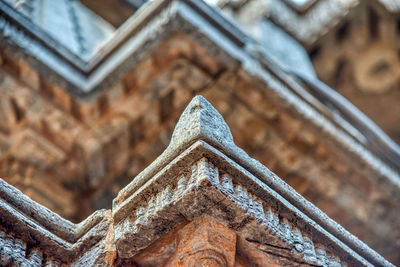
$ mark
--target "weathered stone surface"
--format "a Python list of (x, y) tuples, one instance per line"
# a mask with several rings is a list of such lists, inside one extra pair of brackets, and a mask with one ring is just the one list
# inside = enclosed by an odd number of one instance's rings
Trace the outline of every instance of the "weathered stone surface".
[(398, 101), (399, 97), (398, 46), (398, 32), (395, 19), (389, 12), (372, 2), (364, 5), (360, 5), (344, 19), (322, 39), (311, 48), (314, 52), (312, 59), (320, 79), (328, 84), (348, 99), (380, 126), (390, 137), (399, 142), (399, 131), (397, 127), (399, 118)]
[[(165, 261), (167, 266), (198, 266), (243, 266), (247, 258), (251, 263), (307, 265), (363, 265), (392, 266), (388, 262), (299, 195), (279, 178), (236, 146), (229, 129), (221, 115), (202, 96), (196, 96), (183, 113), (177, 125), (170, 145), (162, 155), (136, 178), (114, 201), (112, 211), (98, 211), (79, 224), (73, 224), (31, 200), (16, 189), (1, 180), (0, 207), (2, 213), (1, 224), (8, 232), (17, 235), (22, 241), (12, 241), (13, 245), (7, 245), (9, 238), (3, 238), (6, 244), (1, 251), (1, 260), (5, 263), (28, 261), (34, 266), (40, 266), (42, 254), (72, 266), (93, 265), (126, 265), (144, 262), (144, 266), (153, 266)], [(152, 250), (161, 257), (144, 258)], [(26, 258), (26, 246), (35, 247)]]
[[(2, 16), (0, 25), (3, 30), (1, 61), (2, 65), (0, 93), (0, 176), (34, 199), (62, 215), (75, 221), (80, 221), (96, 209), (111, 206), (111, 201), (117, 193), (158, 156), (167, 146), (175, 123), (180, 113), (193, 95), (199, 93), (206, 96), (226, 118), (238, 146), (267, 166), (330, 216), (381, 253), (391, 258), (398, 254), (397, 227), (399, 204), (397, 174), (348, 133), (346, 129), (332, 119), (337, 113), (328, 111), (322, 102), (310, 102), (304, 89), (272, 61), (264, 62), (248, 49), (254, 43), (217, 13), (198, 1), (151, 1), (146, 12), (139, 12), (126, 26), (128, 36), (117, 35), (89, 65), (76, 58), (66, 57), (63, 45), (55, 43), (51, 49), (45, 39), (38, 41), (35, 34), (14, 25), (12, 21)], [(334, 50), (321, 53), (330, 56), (316, 69), (322, 71), (324, 66), (334, 69), (338, 64), (340, 51), (333, 44)], [(83, 81), (77, 91), (97, 89), (91, 94), (76, 94), (71, 78)], [(360, 34), (351, 34), (359, 45), (361, 37), (368, 36), (368, 30), (360, 29)], [(397, 98), (394, 90), (388, 90), (390, 100)], [(312, 34), (319, 29), (305, 30), (298, 34)], [(381, 112), (387, 110), (375, 105), (376, 94), (372, 106)], [(387, 32), (395, 30), (393, 22)], [(329, 13), (344, 7), (336, 6)], [(264, 11), (255, 9), (261, 17)], [(393, 122), (387, 123), (394, 128), (397, 124)], [(124, 55), (119, 48), (127, 48)], [(325, 8), (332, 3), (324, 3)]]
[[(58, 267), (61, 263), (72, 262), (76, 257), (85, 253), (93, 247), (105, 237), (110, 221), (110, 211), (98, 211), (79, 224), (74, 224), (62, 218), (58, 215), (30, 199), (19, 191), (6, 183), (0, 179), (0, 212), (1, 216), (0, 221), (2, 229), (13, 236), (18, 236), (18, 241), (13, 241), (15, 237), (5, 237), (4, 232), (0, 240), (10, 245), (1, 246), (0, 259), (5, 262), (1, 264), (27, 264), (30, 266), (42, 266), (42, 257), (46, 257), (46, 261)], [(31, 250), (28, 254), (25, 250), (26, 246)], [(102, 249), (96, 251), (104, 251)]]
[[(394, 206), (384, 201), (383, 190), (376, 189), (375, 200), (367, 200), (371, 188), (382, 187), (371, 181), (369, 186), (363, 178), (372, 176), (351, 166), (347, 173), (333, 171), (340, 165), (349, 167), (351, 160), (346, 160), (341, 156), (334, 156), (332, 148), (320, 137), (310, 143), (319, 143), (315, 150), (315, 156), (309, 153), (307, 146), (303, 151), (295, 147), (301, 133), (297, 133), (299, 120), (291, 115), (283, 114), (284, 110), (276, 104), (271, 95), (265, 93), (253, 83), (249, 83), (247, 78), (238, 75), (239, 79), (229, 85), (226, 80), (232, 80), (227, 74), (227, 78), (221, 79), (217, 85), (202, 92), (224, 110), (237, 142), (251, 154), (276, 172), (299, 191), (330, 215), (341, 222), (347, 228), (372, 243), (377, 242), (372, 233), (378, 233), (379, 229), (390, 229), (389, 222), (397, 219), (371, 215), (373, 211), (385, 209), (385, 205)], [(151, 163), (167, 144), (172, 128), (172, 124), (176, 117), (176, 111), (172, 114), (167, 124), (158, 124), (157, 107), (153, 106), (153, 111), (149, 111), (151, 105), (157, 105), (155, 101), (149, 104), (138, 95), (132, 94), (110, 113), (123, 112), (132, 124), (129, 134), (134, 148), (124, 166), (131, 169), (130, 174), (124, 174), (119, 185), (110, 186), (117, 176), (107, 178), (107, 182), (99, 184), (103, 189), (112, 191), (104, 195), (96, 194), (94, 199), (95, 207), (109, 206), (111, 198), (129, 181), (129, 177), (134, 177), (147, 165)], [(87, 204), (81, 204), (79, 209), (74, 208), (73, 198), (69, 193), (60, 198), (62, 190), (58, 190), (54, 197), (42, 198), (36, 189), (28, 189), (34, 186), (43, 187), (47, 182), (26, 183), (22, 187), (22, 182), (13, 183), (17, 180), (24, 181), (24, 172), (19, 167), (12, 172), (7, 170), (11, 168), (11, 160), (3, 163), (4, 168), (2, 176), (9, 182), (21, 188), (33, 198), (68, 217), (80, 210), (83, 218), (92, 208)], [(104, 150), (102, 145), (93, 150), (97, 156), (87, 161), (77, 149), (69, 157), (69, 161), (63, 166), (57, 166), (58, 177), (71, 185), (87, 174), (103, 177), (105, 168), (104, 158), (112, 159), (112, 150)], [(62, 145), (63, 150), (80, 144), (84, 147), (99, 142), (103, 135), (118, 136), (113, 130), (119, 127), (110, 127), (112, 119), (110, 115), (110, 119), (104, 119), (89, 132), (86, 127), (60, 129), (54, 136), (62, 134), (75, 137), (69, 146), (70, 138), (60, 138), (56, 143)], [(353, 208), (344, 201), (340, 202), (337, 188), (346, 186), (366, 189), (365, 194), (355, 193), (354, 189), (345, 190), (355, 199), (343, 198), (353, 203), (358, 203), (360, 212), (352, 213)], [(153, 122), (148, 118), (144, 128), (142, 113), (157, 117)], [(54, 117), (54, 121), (60, 121), (64, 115), (48, 116), (43, 112), (46, 121)], [(349, 180), (343, 179), (338, 182), (326, 182), (337, 181), (338, 177), (348, 177), (348, 173), (352, 173), (353, 180), (349, 186)], [(249, 102), (245, 93), (247, 87), (254, 88)], [(308, 130), (318, 136), (314, 130), (306, 124), (302, 124), (301, 131)], [(129, 151), (129, 146), (123, 145), (119, 152), (123, 155)], [(386, 245), (388, 232), (380, 232), (381, 238)], [(294, 130), (282, 134), (277, 130), (286, 128)], [(180, 95), (176, 93), (174, 98), (184, 103), (187, 98), (181, 100)], [(39, 179), (53, 174), (33, 175)], [(100, 127), (107, 129), (106, 134), (101, 134)], [(98, 135), (93, 140), (92, 133), (96, 129)], [(365, 214), (369, 214), (369, 220), (364, 220)], [(371, 205), (377, 205), (376, 209), (370, 209)], [(76, 120), (71, 125), (79, 125)], [(304, 148), (303, 143), (299, 143), (300, 148)], [(178, 110), (182, 106), (177, 106), (173, 109)], [(283, 119), (278, 118), (280, 112)], [(63, 199), (69, 201), (54, 201)], [(374, 227), (382, 224), (381, 228)], [(17, 166), (24, 166), (20, 162)], [(291, 122), (297, 126), (292, 127)], [(117, 162), (122, 164), (125, 160)], [(110, 148), (115, 146), (110, 143)]]
[(166, 266), (220, 266), (233, 267), (235, 262), (236, 246), (236, 233), (224, 226), (218, 224), (208, 217), (195, 220), (176, 233), (177, 240), (177, 246), (175, 256), (170, 259)]
[[(129, 258), (137, 254), (140, 250), (149, 245), (169, 229), (176, 227), (183, 219), (190, 220), (205, 212), (223, 221), (235, 230), (239, 229), (248, 239), (283, 247), (288, 246), (295, 246), (302, 259), (310, 262), (331, 261), (329, 257), (322, 258), (320, 245), (317, 256), (314, 241), (308, 236), (312, 234), (317, 242), (327, 242), (331, 234), (357, 251), (347, 254), (346, 258), (351, 257), (360, 264), (368, 264), (356, 253), (364, 253), (368, 248), (327, 217), (315, 207), (303, 199), (299, 195), (263, 166), (250, 158), (235, 146), (229, 130), (222, 118), (203, 97), (195, 97), (182, 115), (177, 125), (169, 148), (151, 165), (145, 170), (129, 185), (124, 189), (114, 201), (113, 211), (117, 249), (121, 258)], [(219, 149), (233, 157), (234, 162), (206, 143), (197, 141), (182, 153), (181, 148), (200, 139), (219, 144)], [(371, 254), (366, 257), (377, 265), (387, 264), (380, 256)], [(311, 224), (313, 229), (307, 234), (298, 229)], [(343, 253), (343, 248), (337, 250), (330, 245), (330, 250)], [(286, 220), (278, 219), (277, 211), (280, 217), (287, 216)], [(189, 168), (184, 166), (200, 160)], [(128, 240), (137, 240), (133, 246)], [(265, 223), (266, 228), (256, 227)], [(318, 225), (308, 220), (317, 220)], [(240, 158), (234, 156), (233, 149)], [(220, 176), (220, 172), (230, 174)], [(176, 151), (181, 153), (177, 158)], [(246, 178), (240, 175), (251, 175)], [(183, 141), (179, 142), (179, 134)], [(288, 203), (282, 202), (284, 197)], [(273, 188), (267, 187), (266, 182)], [(214, 167), (220, 165), (222, 169)], [(251, 160), (251, 166), (247, 160)]]

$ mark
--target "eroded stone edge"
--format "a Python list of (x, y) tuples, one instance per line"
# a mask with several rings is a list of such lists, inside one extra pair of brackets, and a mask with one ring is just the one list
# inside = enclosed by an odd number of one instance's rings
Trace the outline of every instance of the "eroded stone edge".
[[(236, 179), (222, 171), (209, 162), (205, 157), (196, 163), (188, 168), (192, 170), (184, 175), (177, 175), (167, 187), (161, 186), (155, 194), (151, 196), (145, 192), (130, 201), (137, 202), (133, 209), (129, 211), (130, 215), (115, 225), (115, 236), (119, 257), (128, 258), (133, 256), (183, 221), (192, 220), (203, 213), (207, 213), (212, 217), (223, 220), (221, 214), (226, 212), (227, 207), (235, 213), (229, 222), (225, 221), (229, 226), (240, 225), (242, 221), (249, 220), (249, 225), (241, 230), (246, 229), (250, 234), (249, 239), (272, 243), (280, 247), (285, 246), (293, 252), (294, 257), (311, 264), (321, 264), (325, 266), (334, 266), (346, 262), (357, 263), (367, 266), (372, 265), (346, 247), (339, 250), (346, 250), (348, 255), (340, 260), (338, 256), (329, 251), (322, 243), (315, 244), (312, 237), (286, 218), (280, 220), (277, 212), (273, 206), (255, 195), (249, 192), (246, 185), (237, 183)], [(157, 191), (155, 188), (147, 189), (153, 192)], [(135, 240), (134, 246), (129, 240)], [(215, 205), (223, 203), (224, 207)], [(344, 244), (335, 244), (340, 247)], [(275, 236), (274, 241), (270, 236)]]

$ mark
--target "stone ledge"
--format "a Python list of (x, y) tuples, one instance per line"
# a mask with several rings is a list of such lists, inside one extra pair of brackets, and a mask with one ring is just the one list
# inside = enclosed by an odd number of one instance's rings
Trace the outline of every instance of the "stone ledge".
[[(76, 265), (106, 263), (112, 265), (117, 254), (120, 259), (129, 259), (133, 257), (183, 222), (192, 221), (206, 214), (222, 225), (236, 232), (246, 241), (269, 247), (284, 249), (292, 259), (303, 264), (327, 266), (342, 266), (352, 265), (373, 266), (393, 266), (302, 197), (278, 177), (235, 145), (229, 129), (221, 115), (202, 96), (196, 96), (185, 110), (175, 129), (170, 145), (163, 154), (129, 184), (115, 199), (112, 211), (98, 211), (80, 224), (72, 224), (45, 208), (34, 202), (13, 187), (1, 181), (0, 208), (5, 215), (1, 219), (1, 225), (17, 235), (28, 232), (30, 237), (21, 236), (23, 245), (11, 257), (14, 262), (18, 261), (20, 253), (25, 257), (27, 252), (23, 247), (35, 245), (29, 253), (33, 253), (35, 246), (48, 258), (53, 255), (63, 262)], [(0, 252), (1, 259), (8, 260), (9, 250), (3, 248)], [(35, 261), (36, 256), (29, 256), (29, 260)]]

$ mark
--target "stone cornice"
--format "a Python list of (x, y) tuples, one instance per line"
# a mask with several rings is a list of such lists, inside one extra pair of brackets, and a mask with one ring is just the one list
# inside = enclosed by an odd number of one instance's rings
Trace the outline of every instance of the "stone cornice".
[(130, 67), (159, 41), (173, 31), (184, 31), (184, 24), (193, 24), (192, 18), (186, 14), (192, 10), (199, 16), (210, 23), (218, 31), (236, 45), (242, 47), (249, 38), (229, 22), (221, 17), (218, 12), (201, 1), (193, 0), (158, 0), (147, 3), (126, 21), (101, 48), (90, 59), (85, 60), (69, 50), (5, 3), (0, 1), (0, 28), (2, 32), (3, 45), (11, 45), (13, 49), (21, 49), (20, 54), (27, 54), (31, 63), (44, 75), (53, 74), (47, 78), (59, 83), (59, 79), (66, 81), (62, 84), (70, 93), (83, 98), (88, 97), (120, 77), (121, 73)]
[(88, 249), (104, 237), (102, 232), (108, 229), (109, 219), (105, 210), (101, 210), (97, 211), (79, 224), (74, 224), (69, 221), (64, 219), (57, 214), (37, 203), (33, 201), (17, 189), (0, 179), (0, 211), (1, 217), (0, 219), (2, 226), (7, 228), (16, 233), (23, 233), (23, 240), (29, 243), (40, 243), (40, 247), (62, 257), (75, 257), (83, 248)]
[[(297, 4), (291, 4), (290, 1), (272, 0), (266, 5), (262, 5), (256, 0), (252, 0), (246, 2), (243, 6), (254, 4), (258, 8), (257, 12), (263, 14), (274, 22), (282, 27), (293, 36), (302, 43), (306, 45), (312, 45), (323, 36), (332, 29), (346, 17), (352, 9), (360, 5), (363, 1), (355, 0), (344, 0), (340, 1), (336, 0), (327, 0), (309, 1), (309, 4), (306, 4), (304, 9), (297, 10), (294, 6)], [(375, 0), (380, 4), (384, 6), (388, 12), (397, 13), (400, 11), (400, 5), (398, 2), (391, 0)], [(221, 6), (229, 5), (229, 1), (221, 1)]]
[[(245, 179), (238, 183), (248, 191), (255, 191), (263, 199), (270, 199), (268, 206), (273, 207), (281, 214), (291, 221), (298, 223), (309, 230), (315, 226), (319, 228), (307, 233), (327, 241), (332, 249), (332, 243), (336, 243), (338, 251), (346, 251), (347, 257), (354, 257), (351, 261), (360, 264), (370, 263), (383, 266), (388, 264), (384, 259), (355, 237), (302, 197), (278, 177), (257, 161), (251, 158), (242, 150), (235, 145), (229, 129), (220, 114), (203, 98), (199, 96), (194, 98), (185, 110), (176, 126), (170, 145), (162, 155), (139, 175), (126, 187), (122, 190), (114, 201), (113, 210), (114, 221), (118, 230), (116, 235), (117, 247), (132, 238), (128, 225), (136, 224), (135, 220), (148, 221), (146, 209), (138, 209), (143, 202), (161, 202), (153, 206), (163, 206), (163, 194), (169, 196), (169, 202), (174, 196), (178, 200), (180, 196), (179, 183), (186, 185), (181, 188), (186, 188), (190, 180), (197, 179), (183, 173), (197, 172), (197, 167), (193, 167), (192, 170), (182, 170), (183, 166), (194, 166), (196, 161), (204, 157), (203, 162), (210, 162), (214, 166), (218, 166), (219, 171), (214, 170), (214, 175), (205, 179), (212, 185), (217, 185), (223, 182), (220, 174), (227, 173), (236, 179)], [(162, 183), (163, 178), (169, 181), (171, 177), (176, 180), (172, 185), (177, 191), (160, 192), (168, 185)], [(159, 190), (160, 196), (149, 199), (148, 196)], [(251, 178), (243, 178), (237, 171), (243, 172)], [(198, 184), (192, 182), (192, 190), (196, 191)], [(198, 196), (186, 201), (194, 203)], [(182, 148), (194, 144), (182, 153)], [(253, 188), (254, 183), (259, 183), (260, 188)], [(185, 212), (179, 208), (179, 214), (185, 216)], [(129, 217), (131, 218), (126, 219), (126, 214), (136, 214)], [(126, 254), (132, 256), (135, 252), (126, 252)], [(187, 212), (199, 209), (188, 208)], [(187, 214), (189, 219), (194, 215)], [(127, 236), (123, 236), (124, 230)]]
[(358, 0), (350, 0), (340, 1), (322, 0), (318, 1), (309, 9), (305, 13), (300, 14), (294, 10), (285, 3), (281, 1), (272, 0), (274, 1), (271, 5), (271, 10), (267, 11), (268, 14), (274, 22), (280, 25), (302, 42), (306, 44), (312, 44), (337, 24), (341, 18), (345, 17), (351, 9), (359, 3)]
[[(360, 266), (392, 266), (387, 261), (328, 217), (312, 204), (298, 194), (278, 177), (235, 145), (229, 129), (222, 117), (202, 96), (196, 96), (185, 110), (175, 129), (170, 145), (160, 157), (123, 189), (114, 201), (111, 215), (109, 211), (98, 211), (80, 224), (72, 224), (47, 209), (32, 201), (16, 189), (2, 181), (0, 194), (1, 226), (7, 233), (17, 237), (24, 246), (39, 248), (46, 257), (56, 257), (59, 261), (71, 264), (77, 257), (81, 258), (89, 257), (102, 258), (103, 251), (115, 246), (119, 259), (129, 259), (184, 221), (189, 221), (206, 214), (227, 227), (241, 234), (246, 240), (284, 249), (293, 260), (301, 264), (315, 264), (325, 266), (348, 264)], [(2, 249), (0, 259), (6, 262), (5, 253), (11, 253), (14, 261), (18, 260), (20, 255), (15, 256), (12, 252)], [(98, 243), (105, 244), (102, 249), (91, 249), (99, 247)], [(21, 256), (27, 252), (23, 248)], [(28, 261), (34, 262), (35, 257)]]
[[(160, 42), (175, 32), (181, 32), (193, 38), (196, 42), (205, 47), (222, 62), (228, 66), (234, 63), (240, 63), (244, 70), (262, 82), (277, 94), (303, 117), (340, 144), (343, 148), (356, 156), (358, 160), (371, 166), (378, 176), (385, 177), (384, 181), (394, 185), (399, 189), (400, 181), (397, 164), (391, 164), (387, 157), (397, 153), (393, 147), (386, 147), (384, 153), (374, 148), (377, 142), (370, 140), (368, 136), (374, 131), (367, 127), (364, 133), (360, 133), (351, 126), (351, 120), (362, 121), (362, 116), (354, 116), (355, 113), (338, 115), (323, 104), (324, 99), (320, 100), (308, 92), (305, 86), (295, 79), (287, 70), (283, 70), (277, 63), (270, 59), (266, 59), (258, 53), (253, 51), (252, 47), (257, 47), (257, 43), (243, 33), (217, 11), (198, 0), (170, 0), (166, 1), (152, 1), (144, 6), (127, 21), (115, 34), (114, 38), (107, 44), (90, 60), (80, 67), (77, 62), (72, 63), (65, 60), (74, 61), (74, 57), (69, 57), (68, 53), (64, 54), (57, 48), (61, 45), (29, 32), (29, 27), (10, 22), (11, 15), (6, 12), (4, 7), (0, 21), (5, 39), (11, 42), (14, 50), (16, 45), (38, 58), (26, 57), (37, 69), (45, 73), (46, 78), (55, 82), (66, 81), (62, 87), (67, 88), (70, 93), (85, 98), (93, 97), (122, 76), (126, 71), (130, 69), (149, 53), (153, 51)], [(347, 109), (354, 111), (355, 107), (351, 106)]]

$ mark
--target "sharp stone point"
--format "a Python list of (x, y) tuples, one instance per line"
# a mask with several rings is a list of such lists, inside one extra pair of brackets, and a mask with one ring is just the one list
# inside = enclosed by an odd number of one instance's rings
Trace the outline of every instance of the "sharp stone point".
[(234, 144), (233, 138), (230, 129), (222, 116), (202, 95), (198, 95), (193, 98), (184, 111), (176, 125), (170, 142), (169, 149), (184, 148), (196, 141), (201, 139), (209, 142), (214, 145), (225, 147), (230, 146)]

